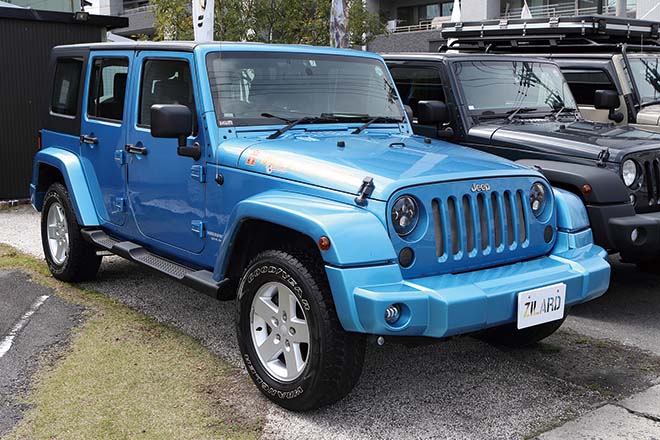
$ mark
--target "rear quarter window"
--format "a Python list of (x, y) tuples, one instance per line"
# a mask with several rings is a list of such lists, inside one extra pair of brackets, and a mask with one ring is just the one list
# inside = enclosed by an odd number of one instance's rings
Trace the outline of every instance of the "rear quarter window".
[(53, 89), (50, 108), (52, 113), (69, 116), (73, 116), (77, 115), (79, 90), (83, 63), (80, 59), (64, 59), (58, 59), (55, 70)]

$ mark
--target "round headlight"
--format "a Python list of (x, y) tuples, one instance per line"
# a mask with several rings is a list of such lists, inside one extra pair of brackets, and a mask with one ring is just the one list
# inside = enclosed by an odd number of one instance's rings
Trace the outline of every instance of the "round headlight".
[(635, 182), (637, 178), (638, 167), (634, 160), (628, 159), (623, 162), (622, 167), (622, 177), (624, 182), (628, 187), (632, 186)]
[(547, 191), (545, 185), (539, 182), (535, 182), (532, 186), (530, 190), (530, 204), (532, 211), (537, 218), (544, 212), (545, 207), (547, 203)]
[(392, 207), (391, 214), (391, 218), (394, 229), (399, 236), (405, 236), (411, 233), (417, 225), (419, 218), (419, 211), (417, 203), (413, 197), (407, 195), (403, 195), (396, 199)]

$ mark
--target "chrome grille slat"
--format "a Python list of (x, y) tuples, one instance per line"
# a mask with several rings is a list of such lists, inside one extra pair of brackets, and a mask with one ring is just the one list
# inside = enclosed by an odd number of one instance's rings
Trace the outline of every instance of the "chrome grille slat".
[(522, 190), (493, 191), (489, 193), (453, 195), (445, 198), (433, 198), (431, 205), (436, 256), (440, 259), (450, 258), (455, 261), (493, 253), (501, 254), (528, 245), (529, 226), (527, 198)]

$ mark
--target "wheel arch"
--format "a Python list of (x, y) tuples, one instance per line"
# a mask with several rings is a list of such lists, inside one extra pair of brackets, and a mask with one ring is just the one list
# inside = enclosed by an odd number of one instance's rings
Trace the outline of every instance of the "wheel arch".
[[(306, 250), (314, 249), (324, 263), (335, 266), (351, 266), (375, 264), (396, 259), (395, 252), (385, 228), (378, 218), (368, 210), (342, 203), (301, 194), (282, 191), (268, 191), (240, 202), (232, 211), (215, 266), (215, 274), (219, 278), (237, 274), (236, 261), (243, 261), (242, 268), (249, 258), (250, 249), (259, 251), (291, 240), (293, 244), (301, 246)], [(324, 236), (330, 239), (330, 248), (326, 251), (319, 251), (318, 240)], [(233, 273), (229, 272), (230, 266)]]
[(49, 186), (56, 181), (64, 184), (70, 195), (78, 224), (82, 226), (96, 226), (100, 224), (94, 205), (92, 195), (88, 187), (79, 158), (72, 152), (57, 147), (50, 147), (38, 152), (34, 160), (33, 181), (31, 185), (32, 203), (36, 210), (41, 211), (45, 194)]

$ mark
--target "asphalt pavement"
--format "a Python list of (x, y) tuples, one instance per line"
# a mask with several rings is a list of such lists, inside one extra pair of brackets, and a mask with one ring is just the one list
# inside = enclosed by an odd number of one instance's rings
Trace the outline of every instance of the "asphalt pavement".
[(20, 419), (29, 406), (24, 400), (29, 390), (33, 374), (41, 367), (55, 360), (60, 352), (67, 344), (73, 327), (81, 322), (83, 309), (79, 306), (68, 303), (53, 294), (52, 290), (40, 284), (32, 282), (26, 274), (16, 271), (0, 271), (0, 436), (6, 434)]
[[(264, 438), (309, 439), (431, 438), (462, 439), (521, 439), (543, 434), (544, 439), (573, 438), (553, 429), (567, 429), (577, 437), (577, 427), (585, 425), (575, 421), (610, 419), (618, 414), (640, 425), (646, 438), (660, 438), (660, 422), (644, 412), (629, 410), (619, 403), (629, 396), (637, 397), (660, 382), (660, 336), (658, 319), (660, 275), (643, 274), (633, 267), (620, 264), (613, 258), (614, 271), (612, 288), (604, 297), (573, 309), (573, 313), (559, 332), (531, 350), (504, 350), (470, 337), (457, 338), (431, 345), (413, 348), (387, 343), (382, 347), (369, 345), (363, 375), (355, 390), (338, 404), (305, 414), (289, 413), (273, 405), (268, 405)], [(82, 285), (118, 300), (158, 321), (169, 324), (196, 338), (212, 351), (235, 365), (241, 365), (234, 329), (234, 302), (217, 302), (150, 270), (115, 257), (105, 257), (97, 280)], [(0, 212), (0, 240), (42, 258), (37, 214), (25, 207)], [(660, 403), (652, 394), (645, 405)]]

